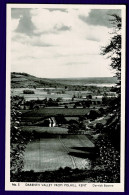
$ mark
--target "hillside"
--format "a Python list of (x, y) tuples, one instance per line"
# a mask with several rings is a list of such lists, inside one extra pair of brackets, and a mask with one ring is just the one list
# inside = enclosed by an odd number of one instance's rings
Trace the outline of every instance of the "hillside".
[(39, 78), (26, 73), (18, 73), (14, 72), (12, 73), (11, 74), (11, 87), (14, 88), (28, 88), (26, 87), (33, 88), (52, 88), (50, 87), (55, 88), (55, 87), (59, 88), (72, 87), (73, 90), (74, 86), (84, 86), (98, 84), (115, 84), (116, 82), (116, 77), (102, 77), (84, 78), (52, 78), (54, 79), (46, 78)]
[(21, 88), (25, 87), (23, 88), (31, 87), (29, 88), (38, 87), (36, 88), (40, 87), (39, 88), (43, 87), (41, 88), (45, 87), (47, 88), (48, 87), (64, 87), (64, 84), (61, 84), (53, 80), (53, 82), (51, 79), (41, 78), (36, 77), (28, 74), (26, 73), (18, 73), (14, 72), (12, 73), (11, 74), (11, 87), (14, 88)]

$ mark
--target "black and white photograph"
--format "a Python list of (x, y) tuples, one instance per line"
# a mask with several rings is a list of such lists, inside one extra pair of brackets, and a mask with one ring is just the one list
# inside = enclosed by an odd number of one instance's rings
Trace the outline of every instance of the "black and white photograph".
[(7, 4), (7, 18), (6, 83), (6, 173), (6, 190), (66, 191), (105, 191), (124, 192), (125, 137), (125, 75), (126, 71), (125, 56), (126, 9), (125, 5), (70, 5), (22, 4)]

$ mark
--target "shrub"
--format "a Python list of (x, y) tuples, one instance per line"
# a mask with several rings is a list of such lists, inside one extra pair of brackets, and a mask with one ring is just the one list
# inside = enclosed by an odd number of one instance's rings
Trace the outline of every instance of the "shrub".
[(23, 94), (34, 94), (36, 93), (32, 90), (23, 90)]
[(93, 120), (94, 120), (101, 115), (100, 114), (98, 111), (92, 110), (91, 110), (89, 114), (89, 118)]

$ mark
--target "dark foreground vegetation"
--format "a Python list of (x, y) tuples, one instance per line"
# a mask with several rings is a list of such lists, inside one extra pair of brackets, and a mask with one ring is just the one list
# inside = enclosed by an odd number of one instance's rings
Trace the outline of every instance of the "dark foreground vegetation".
[(30, 171), (20, 172), (17, 174), (11, 174), (11, 181), (16, 182), (83, 182), (83, 181), (88, 183), (89, 182), (94, 182), (118, 183), (120, 182), (118, 178), (114, 178), (114, 174), (109, 170), (86, 170), (72, 169), (68, 167), (64, 167), (66, 168), (60, 168), (59, 170), (53, 171), (38, 172)]

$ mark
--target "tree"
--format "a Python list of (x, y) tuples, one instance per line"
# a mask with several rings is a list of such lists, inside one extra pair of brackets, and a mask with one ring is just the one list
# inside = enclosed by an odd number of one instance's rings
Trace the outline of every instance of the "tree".
[(88, 99), (92, 99), (92, 95), (87, 95), (86, 98)]
[(121, 17), (118, 17), (120, 16), (113, 14), (115, 15), (111, 15), (113, 19), (109, 20), (112, 22), (114, 29), (113, 33), (111, 34), (113, 35), (111, 39), (109, 44), (105, 47), (102, 48), (102, 55), (109, 55), (107, 56), (111, 59), (111, 63), (110, 66), (115, 70), (117, 79), (118, 81), (117, 85), (117, 89), (116, 90), (119, 95), (120, 95), (121, 78)]
[(32, 90), (23, 90), (23, 94), (34, 94), (36, 93)]
[(110, 65), (115, 71), (115, 72), (117, 79), (117, 85), (115, 89), (116, 93), (117, 93), (117, 97), (112, 99), (112, 103), (110, 100), (110, 106), (109, 104), (108, 112), (112, 113), (111, 120), (112, 122), (108, 124), (107, 122), (106, 127), (108, 134), (109, 137), (118, 149), (119, 149), (120, 143), (120, 107), (121, 89), (121, 17), (118, 17), (120, 16), (114, 14), (112, 17), (113, 19), (109, 20), (112, 22), (114, 29), (110, 42), (107, 46), (102, 49), (102, 55), (106, 55), (111, 59), (111, 63)]
[(11, 173), (15, 173), (21, 171), (24, 165), (23, 160), (23, 156), (25, 148), (24, 141), (25, 143), (25, 137), (23, 135), (22, 131), (20, 127), (21, 119), (21, 112), (18, 111), (18, 105), (23, 101), (23, 97), (16, 96), (12, 96), (14, 97), (11, 97), (11, 126), (10, 143), (10, 147), (11, 145), (10, 152), (10, 169)]
[(70, 120), (69, 123), (68, 129), (68, 133), (74, 134), (78, 133), (79, 128), (80, 130), (79, 123), (78, 122), (74, 120)]
[(105, 114), (105, 110), (101, 107), (99, 110), (100, 114), (103, 115)]
[(66, 110), (68, 107), (66, 104), (65, 106)]
[(61, 102), (63, 99), (60, 97), (59, 96), (56, 100), (56, 102)]
[(95, 120), (96, 118), (100, 116), (100, 113), (99, 112), (95, 110), (91, 110), (89, 114), (89, 119)]
[(117, 97), (115, 100), (116, 103), (114, 105), (115, 107), (112, 106), (112, 109), (116, 109), (117, 106), (117, 113), (118, 111), (120, 116), (120, 104), (121, 88), (121, 17), (118, 17), (120, 16), (113, 14), (115, 15), (111, 15), (113, 19), (109, 20), (112, 22), (114, 29), (113, 33), (111, 34), (113, 35), (110, 41), (109, 45), (108, 45), (102, 49), (102, 53), (103, 55), (107, 55), (111, 60), (111, 64), (110, 65), (115, 71), (115, 72), (117, 79), (117, 85), (115, 89), (116, 92), (118, 96)]
[(66, 123), (66, 120), (63, 114), (57, 114), (55, 117), (56, 122), (59, 126), (59, 123), (61, 125)]

